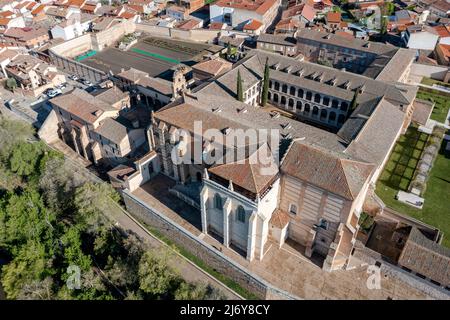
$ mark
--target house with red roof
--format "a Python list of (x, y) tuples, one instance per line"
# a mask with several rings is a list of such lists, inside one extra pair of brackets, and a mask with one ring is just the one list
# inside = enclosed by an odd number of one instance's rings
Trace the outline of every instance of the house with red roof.
[[(225, 23), (237, 29), (243, 30), (245, 26), (253, 21), (257, 21), (261, 22), (262, 26), (260, 31), (265, 31), (269, 25), (270, 26), (280, 10), (281, 0), (219, 0), (210, 5), (210, 22), (218, 22)], [(252, 23), (249, 27), (254, 28), (256, 24)]]

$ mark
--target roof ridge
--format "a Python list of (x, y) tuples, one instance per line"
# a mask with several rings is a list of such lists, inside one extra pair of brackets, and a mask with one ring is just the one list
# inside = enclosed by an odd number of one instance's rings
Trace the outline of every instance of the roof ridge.
[(345, 178), (345, 184), (347, 188), (346, 188), (350, 195), (353, 200), (356, 197), (353, 194), (352, 190), (348, 181), (348, 179), (346, 171), (343, 165), (343, 160), (345, 160), (346, 159), (338, 158), (338, 161), (340, 165), (340, 168)]

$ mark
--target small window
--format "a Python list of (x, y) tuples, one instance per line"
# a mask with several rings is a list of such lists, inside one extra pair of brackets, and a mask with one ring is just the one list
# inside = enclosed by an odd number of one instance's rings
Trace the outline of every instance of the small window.
[(245, 223), (245, 211), (243, 207), (242, 206), (238, 206), (237, 211), (237, 220), (243, 223)]
[(297, 206), (294, 204), (290, 204), (289, 208), (289, 212), (292, 214), (297, 214)]

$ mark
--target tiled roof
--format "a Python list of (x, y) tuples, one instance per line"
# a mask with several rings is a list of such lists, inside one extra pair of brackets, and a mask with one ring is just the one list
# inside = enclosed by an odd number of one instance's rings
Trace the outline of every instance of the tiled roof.
[(111, 118), (105, 118), (100, 124), (94, 131), (98, 134), (113, 142), (114, 143), (119, 145), (128, 135), (128, 131), (127, 127), (126, 127), (115, 120)]
[(67, 94), (56, 97), (50, 100), (51, 103), (89, 123), (93, 123), (106, 111), (113, 111), (114, 109), (108, 104), (99, 99), (96, 98), (85, 91), (77, 88), (71, 92)]
[(281, 165), (282, 172), (325, 190), (343, 197), (350, 200), (354, 200), (372, 173), (374, 165), (367, 163), (355, 161), (342, 154), (334, 154), (328, 151), (302, 143), (298, 141), (294, 141), (290, 147)]
[(341, 13), (339, 12), (328, 12), (326, 15), (326, 21), (329, 23), (339, 23), (341, 20)]
[(258, 21), (260, 20), (252, 19), (250, 22), (244, 25), (243, 30), (249, 30), (253, 31), (257, 30), (263, 26), (262, 22)]
[(424, 236), (420, 230), (413, 226), (399, 259), (398, 263), (402, 266), (440, 283), (441, 285), (445, 287), (450, 285), (450, 249), (447, 248), (436, 243)]
[(220, 7), (227, 7), (245, 10), (254, 11), (259, 14), (263, 15), (271, 8), (277, 3), (277, 0), (219, 0), (211, 5), (216, 5)]
[(199, 70), (212, 75), (218, 75), (224, 68), (228, 66), (231, 68), (231, 63), (225, 60), (218, 58), (216, 59), (212, 59), (200, 62), (191, 67), (195, 70)]
[(98, 91), (93, 93), (94, 96), (99, 99), (110, 105), (112, 105), (124, 99), (129, 96), (128, 92), (124, 92), (114, 85), (113, 87), (105, 89), (102, 89)]
[[(266, 143), (264, 144), (251, 155), (247, 159), (231, 163), (220, 164), (208, 169), (209, 172), (228, 181), (232, 181), (233, 185), (236, 185), (254, 194), (259, 194), (266, 190), (272, 181), (274, 177), (278, 172), (278, 168), (275, 164), (274, 170), (270, 170), (270, 174), (265, 173), (264, 169), (268, 169), (269, 166), (274, 164), (273, 157)], [(270, 165), (264, 165), (269, 163)]]

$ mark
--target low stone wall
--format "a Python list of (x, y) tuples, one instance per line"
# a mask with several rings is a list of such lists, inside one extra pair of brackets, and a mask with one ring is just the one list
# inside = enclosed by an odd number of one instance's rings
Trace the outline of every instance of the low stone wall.
[(164, 215), (151, 208), (136, 197), (127, 190), (123, 190), (122, 194), (127, 210), (136, 218), (155, 228), (165, 236), (173, 241), (178, 245), (184, 248), (203, 261), (209, 266), (230, 278), (244, 288), (263, 299), (300, 299), (297, 297), (293, 296), (286, 292), (274, 287), (264, 280), (251, 273), (206, 243), (191, 234), (181, 226), (176, 223)]

